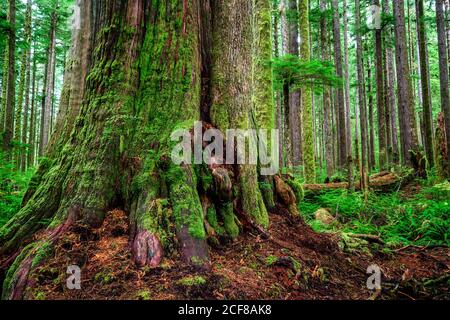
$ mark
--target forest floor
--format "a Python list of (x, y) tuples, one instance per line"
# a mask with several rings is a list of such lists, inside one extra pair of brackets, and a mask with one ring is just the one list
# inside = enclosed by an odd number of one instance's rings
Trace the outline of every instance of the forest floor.
[[(76, 225), (57, 245), (54, 256), (34, 272), (26, 295), (26, 299), (136, 299), (140, 300), (185, 299), (450, 299), (448, 282), (450, 278), (450, 253), (448, 248), (438, 247), (430, 248), (409, 246), (386, 252), (378, 246), (347, 252), (340, 247), (341, 238), (335, 233), (316, 233), (300, 218), (293, 221), (281, 207), (271, 213), (271, 225), (268, 231), (269, 238), (247, 231), (234, 242), (221, 247), (215, 247), (210, 250), (211, 266), (202, 270), (180, 264), (176, 256), (166, 257), (160, 267), (153, 269), (137, 269), (132, 262), (129, 245), (127, 215), (118, 209), (108, 213), (105, 223), (100, 229), (94, 231)], [(81, 266), (82, 290), (68, 290), (66, 286), (66, 267), (72, 264)], [(366, 282), (369, 276), (366, 271), (370, 265), (378, 265), (382, 271), (382, 291), (374, 292), (367, 289)]]

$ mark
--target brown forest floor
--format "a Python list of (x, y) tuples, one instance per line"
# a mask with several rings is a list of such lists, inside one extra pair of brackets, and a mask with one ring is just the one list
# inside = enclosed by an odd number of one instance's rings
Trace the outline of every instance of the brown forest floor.
[[(423, 248), (407, 247), (388, 254), (378, 251), (345, 253), (339, 249), (337, 236), (315, 233), (300, 220), (292, 222), (281, 209), (271, 215), (270, 239), (265, 239), (255, 233), (247, 232), (234, 242), (220, 248), (211, 249), (211, 269), (201, 270), (181, 265), (176, 257), (165, 258), (158, 269), (138, 270), (131, 261), (128, 238), (128, 227), (126, 214), (119, 210), (110, 212), (102, 228), (92, 231), (80, 226), (73, 228), (58, 244), (53, 258), (33, 272), (26, 295), (26, 299), (376, 299), (450, 299), (448, 284), (450, 272), (450, 254), (448, 248)], [(383, 272), (382, 291), (375, 294), (366, 288), (367, 267), (373, 264), (379, 265)], [(66, 267), (72, 264), (80, 265), (82, 272), (82, 290), (68, 290), (66, 286)]]

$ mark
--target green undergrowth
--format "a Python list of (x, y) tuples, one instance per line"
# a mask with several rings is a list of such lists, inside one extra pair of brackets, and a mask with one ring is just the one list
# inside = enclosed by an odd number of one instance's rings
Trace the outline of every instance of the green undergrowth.
[(0, 227), (4, 225), (20, 208), (23, 196), (34, 173), (34, 169), (30, 169), (25, 172), (18, 171), (14, 169), (14, 165), (4, 157), (4, 153), (0, 151)]
[[(302, 214), (315, 231), (321, 232), (340, 231), (346, 233), (378, 235), (388, 244), (393, 246), (400, 245), (418, 245), (422, 246), (435, 245), (450, 245), (450, 182), (431, 185), (425, 181), (418, 181), (413, 189), (406, 192), (402, 191), (386, 194), (371, 192), (366, 205), (362, 193), (345, 190), (331, 190), (318, 193), (305, 193), (305, 200), (300, 203), (299, 208)], [(321, 208), (325, 208), (337, 219), (337, 223), (326, 225), (320, 221), (315, 219), (315, 212)]]

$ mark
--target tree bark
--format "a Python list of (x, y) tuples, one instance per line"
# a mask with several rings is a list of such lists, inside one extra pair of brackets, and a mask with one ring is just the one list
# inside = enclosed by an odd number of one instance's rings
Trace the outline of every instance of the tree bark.
[(420, 60), (420, 79), (422, 94), (423, 117), (424, 129), (424, 142), (427, 159), (430, 167), (434, 167), (434, 156), (433, 133), (432, 106), (430, 87), (430, 79), (428, 61), (427, 39), (425, 21), (424, 3), (423, 0), (416, 0), (416, 14), (418, 39)]
[(406, 42), (407, 35), (405, 25), (404, 0), (394, 1), (395, 34), (396, 36), (396, 58), (398, 97), (400, 132), (402, 144), (402, 159), (404, 164), (412, 166), (414, 158), (418, 155), (418, 147), (417, 126), (414, 111), (414, 106), (413, 91), (411, 81), (408, 59), (408, 52)]
[(53, 11), (51, 15), (50, 39), (49, 46), (46, 76), (45, 94), (45, 98), (43, 108), (42, 116), (43, 118), (41, 122), (42, 124), (41, 131), (40, 154), (43, 154), (45, 151), (50, 138), (51, 132), (52, 102), (53, 104), (54, 79), (54, 75), (56, 63), (56, 39), (57, 17), (57, 12)]
[[(338, 108), (338, 137), (339, 151), (338, 155), (339, 161), (339, 167), (342, 169), (346, 167), (348, 153), (346, 132), (346, 113), (344, 97), (344, 91), (341, 84), (337, 89), (337, 99), (336, 104)], [(336, 73), (336, 75), (342, 79), (343, 78), (342, 57), (341, 43), (340, 26), (340, 16), (338, 2), (337, 0), (332, 0), (333, 16), (334, 54)]]
[[(106, 213), (113, 208), (122, 207), (129, 213), (132, 258), (139, 267), (160, 265), (164, 253), (196, 267), (208, 267), (209, 257), (207, 239), (218, 235), (233, 239), (245, 228), (253, 228), (261, 232), (269, 225), (269, 219), (258, 183), (257, 166), (248, 164), (213, 165), (184, 163), (177, 165), (170, 159), (173, 148), (172, 134), (174, 129), (183, 129), (198, 142), (195, 133), (191, 134), (194, 122), (203, 120), (202, 131), (213, 126), (219, 129), (254, 129), (252, 119), (252, 99), (256, 91), (252, 81), (252, 69), (257, 66), (253, 42), (255, 5), (247, 0), (216, 0), (211, 8), (209, 1), (192, 0), (159, 2), (112, 0), (84, 0), (93, 12), (89, 32), (92, 37), (91, 58), (88, 75), (80, 84), (85, 87), (82, 104), (69, 139), (59, 140), (42, 161), (24, 198), (23, 208), (0, 230), (0, 258), (9, 268), (3, 283), (2, 297), (6, 299), (20, 299), (28, 285), (29, 275), (49, 256), (51, 249), (67, 231), (77, 225), (93, 228), (101, 226)], [(209, 60), (204, 55), (211, 55), (211, 89), (206, 91), (202, 63)], [(205, 119), (202, 110), (209, 110), (210, 124)], [(209, 108), (203, 109), (202, 101), (211, 101)], [(40, 222), (49, 220), (47, 228)], [(32, 238), (40, 230), (40, 238)], [(201, 96), (210, 92), (210, 99)], [(297, 203), (290, 197), (290, 205)], [(208, 33), (212, 42), (208, 45)]]
[[(376, 70), (376, 86), (377, 106), (378, 128), (379, 156), (379, 164), (380, 170), (386, 169), (387, 165), (387, 152), (386, 148), (387, 146), (386, 123), (385, 95), (384, 90), (384, 79), (383, 75), (384, 69), (383, 63), (382, 28), (374, 30), (375, 36), (375, 56), (374, 58)], [(373, 5), (380, 6), (380, 0), (373, 0)]]
[[(302, 89), (301, 99), (302, 111), (298, 121), (302, 123), (303, 130), (302, 135), (303, 156), (304, 164), (305, 178), (308, 183), (315, 183), (316, 177), (315, 156), (314, 145), (315, 147), (314, 138), (313, 110), (312, 91), (310, 85), (305, 85)], [(303, 61), (310, 61), (311, 59), (310, 47), (309, 2), (308, 0), (301, 0), (299, 4), (300, 19), (300, 37), (301, 41), (300, 50), (300, 56)]]
[(360, 177), (360, 181), (361, 189), (363, 190), (366, 201), (367, 201), (369, 188), (369, 180), (368, 175), (369, 167), (368, 146), (367, 137), (368, 139), (367, 120), (367, 114), (365, 96), (365, 77), (363, 55), (363, 49), (361, 31), (361, 23), (360, 0), (355, 0), (355, 22), (357, 50), (357, 62), (358, 84), (358, 99), (360, 114), (361, 142), (361, 154)]
[[(28, 46), (26, 50), (26, 68), (25, 91), (24, 106), (23, 111), (23, 115), (22, 134), (21, 141), (24, 147), (27, 143), (28, 127), (28, 113), (30, 105), (30, 97), (31, 65), (31, 34), (32, 12), (32, 7), (31, 0), (28, 0), (27, 5), (26, 14), (25, 31), (25, 35)], [(20, 170), (25, 171), (26, 169), (26, 158), (27, 160), (26, 152), (20, 149)]]
[[(450, 108), (449, 85), (449, 70), (446, 39), (445, 25), (444, 2), (443, 0), (436, 0), (436, 17), (438, 40), (439, 63), (440, 73), (440, 82), (441, 104), (441, 109), (444, 115), (445, 121), (445, 129), (447, 141), (447, 153), (450, 148)], [(450, 171), (450, 161), (450, 157), (447, 157), (449, 162), (448, 169)], [(448, 177), (450, 177), (450, 172), (448, 173)]]
[[(14, 117), (15, 93), (15, 57), (16, 23), (16, 9), (15, 0), (9, 0), (8, 15), (9, 28), (8, 39), (8, 59), (7, 88), (5, 110), (5, 127), (3, 139), (3, 147), (5, 151), (9, 151), (11, 148), (11, 141), (13, 137)], [(7, 158), (11, 158), (11, 155), (7, 153)]]
[[(332, 122), (331, 88), (325, 85), (323, 88), (323, 105), (324, 111), (323, 118), (324, 116), (323, 127), (324, 132), (325, 152), (325, 156), (327, 176), (327, 180), (330, 180), (334, 173), (333, 139)], [(321, 36), (322, 60), (329, 61), (330, 57), (328, 49), (329, 43), (328, 39), (327, 20), (326, 16), (327, 4), (326, 0), (321, 0), (320, 3), (321, 16), (320, 20)]]

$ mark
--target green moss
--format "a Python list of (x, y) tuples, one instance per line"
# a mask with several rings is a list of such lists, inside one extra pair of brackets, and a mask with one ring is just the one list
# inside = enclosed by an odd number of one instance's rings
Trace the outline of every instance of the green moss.
[(37, 266), (42, 262), (53, 254), (53, 247), (51, 243), (47, 241), (37, 244), (37, 246), (36, 253), (32, 261), (32, 268), (34, 268)]
[(137, 300), (151, 300), (152, 298), (152, 293), (150, 291), (146, 290), (141, 290), (143, 291), (138, 292), (136, 295)]
[(207, 210), (206, 218), (209, 224), (215, 231), (218, 235), (222, 236), (226, 234), (226, 232), (223, 226), (220, 225), (218, 221), (217, 214), (216, 210), (214, 206), (210, 206)]
[(112, 283), (116, 279), (113, 273), (112, 272), (104, 271), (100, 271), (102, 272), (98, 272), (94, 277), (94, 280), (99, 283), (103, 285), (109, 284)]
[(201, 276), (188, 276), (177, 281), (177, 284), (180, 285), (188, 287), (198, 286), (202, 286), (203, 285), (207, 282), (205, 278)]
[(191, 236), (197, 239), (206, 239), (206, 234), (203, 222), (203, 211), (196, 187), (197, 185), (196, 177), (192, 169), (188, 167), (183, 168), (173, 165), (167, 172), (165, 178), (169, 186), (171, 203), (172, 203), (173, 213), (177, 228), (187, 227)]
[(231, 202), (221, 206), (219, 210), (223, 220), (224, 227), (228, 235), (233, 239), (237, 238), (239, 234), (239, 228), (237, 224), (236, 223), (236, 218), (233, 211), (233, 202), (232, 204)]
[(275, 264), (278, 260), (278, 257), (273, 255), (271, 255), (266, 258), (266, 264), (267, 266), (271, 266)]

